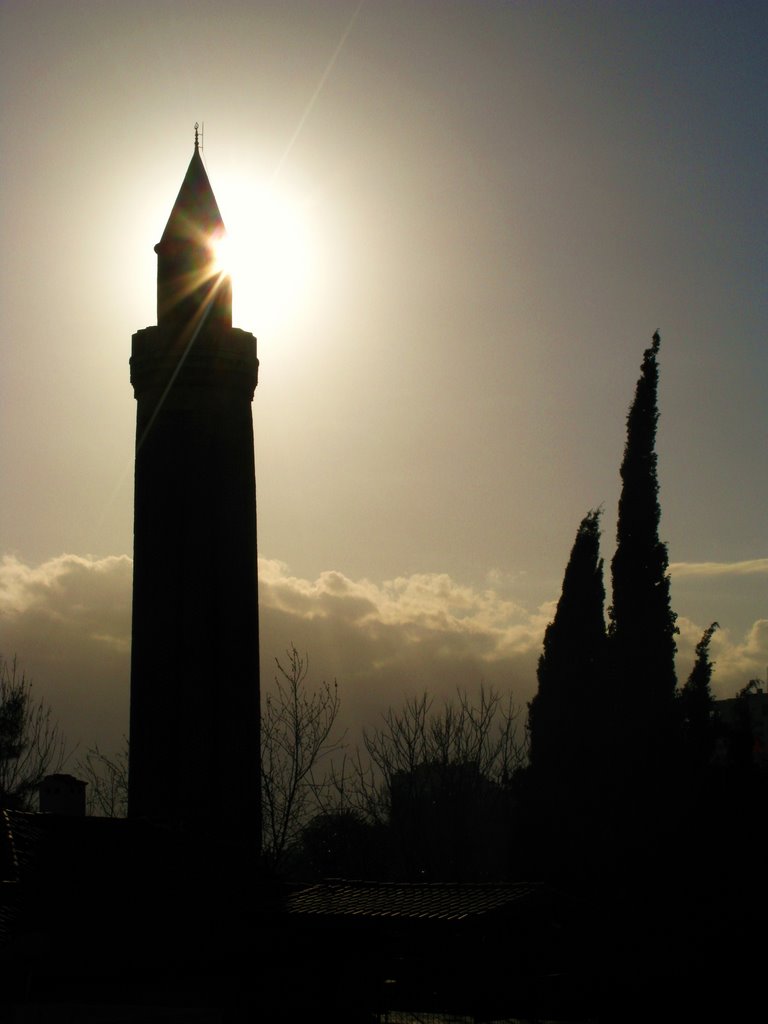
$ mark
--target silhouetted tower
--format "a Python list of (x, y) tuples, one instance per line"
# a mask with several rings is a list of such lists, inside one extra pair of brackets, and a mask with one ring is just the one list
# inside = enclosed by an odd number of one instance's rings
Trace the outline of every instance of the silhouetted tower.
[(137, 332), (132, 339), (131, 378), (137, 403), (130, 732), (129, 815), (175, 825), (223, 831), (227, 839), (256, 840), (260, 833), (258, 617), (255, 478), (251, 404), (257, 380), (256, 338), (250, 333), (232, 327), (230, 279), (216, 270), (212, 246), (224, 235), (224, 226), (199, 152), (196, 127), (194, 153), (161, 239), (157, 246), (157, 325)]

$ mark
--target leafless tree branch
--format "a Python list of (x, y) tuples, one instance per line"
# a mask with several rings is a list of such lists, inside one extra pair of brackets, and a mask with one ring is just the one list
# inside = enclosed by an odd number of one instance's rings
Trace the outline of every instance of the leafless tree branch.
[(293, 645), (286, 651), (285, 663), (276, 658), (275, 690), (264, 698), (261, 728), (261, 770), (264, 855), (274, 865), (278, 865), (312, 815), (324, 807), (323, 799), (330, 781), (318, 773), (320, 763), (342, 748), (344, 738), (332, 736), (340, 705), (337, 684), (322, 683), (318, 689), (311, 691), (307, 682), (309, 663), (307, 655), (302, 656)]
[(87, 810), (90, 815), (121, 818), (127, 816), (128, 792), (128, 757), (129, 743), (126, 737), (124, 749), (113, 756), (108, 756), (101, 752), (97, 746), (89, 749), (84, 758), (77, 762), (77, 768), (80, 776), (88, 783), (87, 796)]
[(0, 654), (0, 805), (26, 810), (34, 809), (37, 787), (45, 776), (60, 770), (66, 758), (66, 744), (48, 706), (43, 699), (34, 700), (31, 683), (19, 668), (15, 657), (10, 661)]
[(517, 728), (520, 711), (514, 704), (510, 695), (506, 700), (492, 688), (481, 685), (477, 699), (471, 698), (466, 690), (458, 690), (456, 698), (445, 702), (441, 708), (434, 710), (432, 698), (426, 693), (407, 699), (401, 709), (390, 708), (382, 715), (382, 725), (371, 730), (363, 730), (363, 744), (367, 758), (358, 750), (353, 758), (345, 761), (332, 780), (337, 789), (343, 787), (352, 805), (374, 822), (383, 823), (390, 819), (392, 786), (396, 779), (415, 779), (417, 770), (427, 766), (446, 777), (456, 768), (469, 769), (476, 778), (502, 786), (508, 783), (513, 773), (525, 763), (525, 743), (519, 737)]

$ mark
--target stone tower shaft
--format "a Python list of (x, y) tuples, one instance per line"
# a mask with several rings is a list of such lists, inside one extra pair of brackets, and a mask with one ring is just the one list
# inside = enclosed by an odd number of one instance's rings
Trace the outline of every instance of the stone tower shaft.
[(212, 829), (225, 826), (229, 838), (257, 841), (260, 832), (258, 616), (255, 476), (251, 404), (257, 380), (258, 363), (254, 335), (231, 327), (231, 285), (214, 270), (210, 246), (224, 228), (197, 146), (169, 220), (158, 246), (158, 325), (138, 331), (132, 340), (131, 378), (137, 403), (130, 732), (129, 815), (179, 826)]

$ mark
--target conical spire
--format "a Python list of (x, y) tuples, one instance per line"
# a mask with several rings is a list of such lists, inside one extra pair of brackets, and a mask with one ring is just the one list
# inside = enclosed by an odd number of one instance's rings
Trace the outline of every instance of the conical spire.
[(154, 247), (158, 257), (158, 325), (180, 327), (198, 322), (203, 315), (209, 322), (231, 327), (231, 285), (229, 279), (222, 276), (215, 267), (214, 246), (226, 233), (223, 221), (200, 154), (196, 125), (194, 151), (160, 241)]
[(196, 140), (195, 148), (182, 184), (160, 241), (155, 247), (155, 251), (159, 253), (161, 248), (172, 242), (190, 240), (198, 240), (202, 237), (219, 237), (226, 231)]

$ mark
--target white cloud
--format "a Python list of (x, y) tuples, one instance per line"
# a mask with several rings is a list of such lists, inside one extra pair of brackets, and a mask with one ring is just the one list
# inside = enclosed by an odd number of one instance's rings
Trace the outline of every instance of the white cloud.
[(768, 574), (768, 558), (758, 558), (730, 563), (714, 562), (688, 563), (682, 562), (670, 563), (670, 572), (675, 579), (686, 577), (740, 576), (758, 574)]
[(97, 628), (107, 608), (113, 613), (109, 619), (116, 632), (101, 634), (104, 642), (126, 646), (130, 631), (130, 595), (132, 560), (127, 556), (111, 556), (101, 559), (64, 554), (35, 567), (28, 566), (12, 556), (5, 556), (0, 565), (0, 616), (7, 619), (17, 618), (25, 614), (36, 613), (52, 621), (77, 623)]
[[(757, 619), (743, 636), (738, 636), (728, 629), (718, 629), (714, 634), (710, 644), (710, 654), (714, 667), (712, 688), (717, 698), (733, 697), (752, 677), (764, 679), (768, 660), (768, 619)], [(695, 661), (695, 647), (702, 637), (705, 628), (680, 615), (677, 622), (680, 632), (678, 639), (678, 672), (680, 684), (684, 683)]]
[[(369, 722), (392, 702), (398, 703), (404, 695), (428, 689), (439, 696), (450, 696), (458, 686), (474, 689), (483, 681), (500, 689), (511, 689), (521, 705), (531, 697), (535, 680), (535, 666), (544, 630), (554, 608), (549, 604), (532, 612), (504, 598), (491, 586), (479, 591), (458, 583), (446, 574), (417, 574), (376, 584), (368, 580), (351, 580), (337, 572), (324, 572), (314, 582), (291, 576), (283, 563), (263, 559), (260, 565), (260, 601), (262, 626), (262, 649), (274, 649), (277, 655), (290, 643), (309, 652), (315, 680), (337, 677), (350, 718)], [(271, 677), (272, 658), (264, 667)]]
[(284, 563), (262, 559), (260, 563), (260, 594), (262, 607), (271, 608), (309, 619), (340, 617), (365, 629), (378, 626), (401, 627), (408, 631), (448, 633), (484, 638), (487, 642), (485, 656), (488, 660), (538, 645), (552, 607), (548, 603), (542, 612), (532, 614), (522, 606), (502, 598), (494, 588), (478, 590), (457, 583), (445, 574), (417, 574), (407, 577), (398, 577), (378, 585), (366, 580), (353, 581), (335, 571), (324, 572), (314, 582), (289, 576)]

